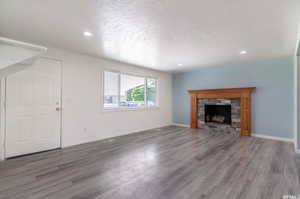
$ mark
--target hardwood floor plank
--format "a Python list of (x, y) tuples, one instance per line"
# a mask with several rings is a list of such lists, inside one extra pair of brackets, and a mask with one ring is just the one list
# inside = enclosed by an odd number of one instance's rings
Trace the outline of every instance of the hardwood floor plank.
[(289, 143), (250, 137), (239, 137), (201, 129), (194, 129), (172, 126), (149, 130), (137, 133), (71, 147), (61, 150), (47, 152), (5, 161), (0, 163), (0, 198), (25, 198), (35, 199), (39, 198), (58, 199), (80, 198), (117, 199), (196, 199), (203, 198), (207, 199), (232, 198), (240, 199), (271, 198), (280, 198), (284, 195), (300, 195), (300, 157), (293, 150), (293, 146)]

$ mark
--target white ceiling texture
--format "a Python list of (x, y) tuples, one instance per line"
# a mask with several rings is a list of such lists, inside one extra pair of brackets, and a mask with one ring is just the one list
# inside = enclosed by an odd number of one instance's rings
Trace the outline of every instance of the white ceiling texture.
[[(0, 0), (0, 35), (11, 38), (40, 45), (57, 47), (95, 56), (103, 57), (140, 66), (166, 71), (180, 71), (195, 67), (208, 66), (226, 63), (230, 63), (256, 59), (263, 59), (291, 55), (295, 52), (297, 29), (300, 18), (300, 0), (294, 0)], [(88, 38), (82, 34), (86, 31), (90, 32), (94, 35)], [(246, 55), (239, 55), (242, 50), (248, 51)]]

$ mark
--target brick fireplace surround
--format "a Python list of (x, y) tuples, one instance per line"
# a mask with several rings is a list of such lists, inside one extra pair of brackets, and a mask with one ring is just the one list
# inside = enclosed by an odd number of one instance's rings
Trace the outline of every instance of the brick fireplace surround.
[[(240, 99), (199, 99), (198, 102), (198, 127), (200, 127), (206, 129), (211, 129), (213, 128), (214, 130), (223, 132), (229, 134), (236, 135), (240, 135)], [(207, 105), (218, 105), (216, 106), (225, 105), (229, 105), (231, 110), (230, 115), (231, 120), (231, 124), (226, 124), (210, 123), (206, 123), (205, 118), (205, 106)]]
[(197, 128), (201, 125), (205, 126), (203, 118), (202, 119), (203, 110), (200, 110), (205, 106), (202, 106), (206, 103), (212, 103), (213, 99), (217, 101), (220, 100), (224, 100), (228, 99), (227, 103), (239, 103), (239, 113), (235, 113), (240, 115), (240, 118), (234, 118), (231, 128), (229, 128), (230, 131), (235, 130), (240, 133), (240, 136), (251, 136), (251, 93), (255, 87), (243, 87), (241, 88), (231, 88), (217, 89), (195, 90), (189, 90), (191, 97), (191, 119), (190, 128)]

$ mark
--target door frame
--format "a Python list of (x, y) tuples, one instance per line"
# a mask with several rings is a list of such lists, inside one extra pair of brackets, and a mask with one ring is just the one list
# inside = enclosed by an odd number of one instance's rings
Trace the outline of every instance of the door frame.
[[(0, 148), (0, 162), (2, 159), (2, 161), (6, 159), (6, 108), (6, 97), (7, 81), (7, 77), (1, 79), (0, 92)], [(63, 78), (63, 61), (58, 59), (46, 56), (40, 56), (40, 57), (36, 59), (46, 59), (56, 61), (60, 63), (60, 70), (59, 79), (60, 77), (59, 93), (60, 97), (59, 98), (60, 107), (59, 120), (59, 135), (60, 133), (59, 142), (59, 148), (60, 150), (63, 146), (62, 137), (62, 118), (63, 114), (62, 93), (62, 88), (63, 82), (62, 84)]]

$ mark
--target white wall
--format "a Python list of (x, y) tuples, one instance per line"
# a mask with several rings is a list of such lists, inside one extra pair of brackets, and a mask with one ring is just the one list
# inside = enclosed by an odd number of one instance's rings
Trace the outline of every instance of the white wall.
[[(167, 73), (149, 70), (116, 62), (73, 53), (55, 49), (49, 49), (47, 56), (63, 61), (62, 78), (62, 130), (62, 142), (64, 147), (121, 135), (123, 135), (138, 131), (167, 125), (171, 124), (171, 75)], [(104, 69), (110, 69), (140, 74), (151, 75), (159, 78), (159, 102), (160, 106), (158, 109), (146, 110), (123, 111), (105, 112), (102, 108), (103, 99), (102, 86), (102, 73)]]
[[(94, 141), (102, 139), (131, 133), (143, 130), (164, 126), (171, 124), (171, 75), (167, 73), (142, 68), (108, 60), (98, 58), (57, 49), (50, 49), (45, 56), (49, 58), (60, 60), (62, 61), (62, 143), (63, 147)], [(102, 106), (103, 101), (102, 84), (102, 73), (104, 69), (109, 69), (144, 75), (157, 77), (159, 80), (159, 108), (144, 110), (116, 111), (104, 112)]]

